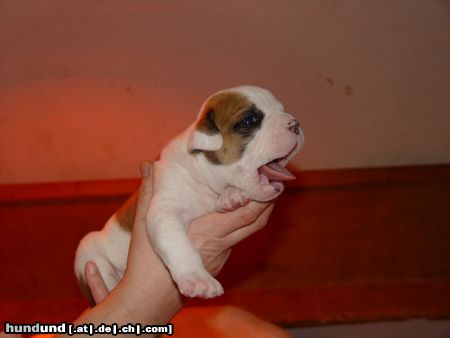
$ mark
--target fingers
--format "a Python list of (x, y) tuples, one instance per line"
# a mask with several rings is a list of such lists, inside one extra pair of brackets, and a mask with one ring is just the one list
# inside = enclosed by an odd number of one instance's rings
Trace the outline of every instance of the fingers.
[(146, 161), (142, 161), (140, 164), (140, 166), (141, 176), (144, 177), (150, 176), (152, 168), (152, 164), (150, 162)]
[(147, 161), (143, 161), (140, 165), (140, 167), (142, 178), (141, 184), (139, 190), (136, 213), (135, 221), (141, 221), (145, 216), (149, 207), (153, 193), (153, 183), (154, 173), (153, 164)]
[(218, 231), (217, 236), (223, 237), (228, 235), (241, 228), (249, 225), (255, 223), (261, 214), (271, 206), (274, 204), (270, 203), (264, 203), (252, 201), (246, 205), (236, 210), (228, 213), (218, 214), (212, 214), (215, 218), (214, 222)]
[(230, 247), (234, 246), (236, 244), (264, 227), (267, 223), (271, 213), (274, 207), (274, 204), (269, 204), (269, 206), (260, 213), (255, 221), (251, 224), (237, 229), (226, 236), (226, 240)]
[(86, 281), (88, 285), (95, 303), (98, 304), (109, 294), (109, 292), (103, 279), (96, 265), (93, 261), (88, 261), (85, 267), (85, 273)]

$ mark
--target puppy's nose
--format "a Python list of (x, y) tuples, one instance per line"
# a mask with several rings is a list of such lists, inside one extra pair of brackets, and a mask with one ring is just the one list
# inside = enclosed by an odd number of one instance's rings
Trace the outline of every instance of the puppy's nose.
[(299, 122), (293, 119), (289, 122), (288, 127), (289, 130), (297, 135), (299, 135)]

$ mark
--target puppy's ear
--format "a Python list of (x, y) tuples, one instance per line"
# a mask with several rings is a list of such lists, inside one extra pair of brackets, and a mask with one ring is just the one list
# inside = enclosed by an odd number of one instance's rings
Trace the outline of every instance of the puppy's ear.
[(213, 109), (209, 109), (206, 113), (202, 114), (198, 120), (190, 136), (189, 143), (188, 142), (189, 151), (217, 151), (222, 147), (223, 143), (223, 137), (218, 128), (215, 122), (215, 113)]

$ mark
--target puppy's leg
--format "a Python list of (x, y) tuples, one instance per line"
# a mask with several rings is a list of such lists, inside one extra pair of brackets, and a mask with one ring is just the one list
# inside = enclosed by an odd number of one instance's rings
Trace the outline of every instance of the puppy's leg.
[(229, 186), (225, 190), (219, 197), (216, 202), (216, 211), (221, 212), (227, 212), (235, 210), (247, 204), (250, 200), (248, 196), (245, 192), (240, 189), (235, 187)]
[[(223, 294), (223, 289), (220, 283), (209, 274), (204, 267), (200, 255), (187, 235), (185, 222), (181, 217), (176, 215), (176, 211), (165, 212), (152, 202), (148, 217), (147, 228), (153, 248), (161, 258), (170, 271), (172, 277), (178, 286), (179, 290), (184, 296), (191, 297), (211, 298)], [(152, 210), (158, 210), (156, 213)]]
[(102, 244), (103, 239), (100, 232), (90, 232), (81, 240), (76, 253), (75, 264), (75, 273), (77, 277), (83, 293), (88, 296), (85, 285), (86, 278), (84, 274), (84, 270), (87, 262), (90, 260), (96, 264), (103, 279), (109, 291), (111, 291), (118, 283), (121, 277), (120, 272), (114, 266), (107, 257), (105, 252), (103, 242)]

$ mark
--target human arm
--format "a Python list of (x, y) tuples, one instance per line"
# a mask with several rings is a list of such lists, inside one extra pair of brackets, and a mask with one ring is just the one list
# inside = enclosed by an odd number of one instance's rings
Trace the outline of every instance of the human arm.
[[(167, 269), (153, 250), (146, 234), (145, 220), (146, 212), (152, 196), (152, 169), (150, 163), (144, 163), (141, 168), (143, 178), (140, 189), (127, 266), (124, 277), (118, 285), (109, 295), (99, 275), (91, 275), (87, 266), (86, 276), (94, 297), (99, 305), (85, 311), (74, 323), (78, 325), (85, 323), (92, 323), (96, 325), (103, 323), (115, 323), (119, 324), (138, 323), (145, 325), (167, 323), (183, 305), (183, 300)], [(199, 251), (206, 268), (212, 275), (217, 275), (231, 252), (231, 248), (238, 242), (263, 227), (266, 223), (274, 204), (251, 202), (246, 206), (232, 212), (223, 214), (213, 213), (203, 216), (191, 223), (189, 227), (189, 236)]]

